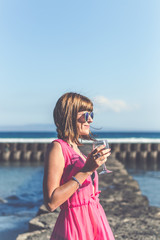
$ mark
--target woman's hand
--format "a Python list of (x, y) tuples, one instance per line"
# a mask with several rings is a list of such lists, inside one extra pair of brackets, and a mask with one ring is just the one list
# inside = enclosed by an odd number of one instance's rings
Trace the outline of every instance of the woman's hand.
[(87, 172), (91, 172), (91, 173), (95, 171), (97, 169), (104, 163), (107, 161), (107, 157), (109, 157), (111, 153), (111, 149), (106, 149), (105, 146), (106, 145), (102, 145), (98, 147), (93, 150), (88, 156), (86, 160), (86, 162), (82, 170), (82, 171)]

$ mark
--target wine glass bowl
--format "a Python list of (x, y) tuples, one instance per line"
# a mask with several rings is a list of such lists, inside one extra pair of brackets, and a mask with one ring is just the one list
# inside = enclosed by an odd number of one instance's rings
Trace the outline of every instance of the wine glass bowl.
[[(103, 145), (105, 145), (105, 149), (109, 149), (109, 145), (107, 140), (98, 140), (94, 141), (93, 145), (93, 149), (95, 149), (100, 146)], [(109, 170), (108, 170), (104, 162), (102, 165), (102, 170), (99, 174), (99, 175), (113, 172)]]

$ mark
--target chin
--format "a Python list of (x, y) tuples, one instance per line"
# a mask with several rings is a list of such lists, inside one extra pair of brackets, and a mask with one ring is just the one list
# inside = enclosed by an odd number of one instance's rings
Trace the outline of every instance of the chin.
[(88, 131), (84, 131), (80, 133), (80, 135), (85, 136), (89, 135), (89, 131), (87, 130)]

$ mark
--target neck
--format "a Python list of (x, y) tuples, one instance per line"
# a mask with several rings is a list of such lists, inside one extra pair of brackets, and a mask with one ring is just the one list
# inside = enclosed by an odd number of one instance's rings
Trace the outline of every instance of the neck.
[(74, 140), (73, 142), (70, 138), (65, 140), (69, 145), (73, 147), (77, 147), (78, 145)]
[(73, 148), (77, 147), (77, 144), (74, 142), (69, 141), (68, 144)]

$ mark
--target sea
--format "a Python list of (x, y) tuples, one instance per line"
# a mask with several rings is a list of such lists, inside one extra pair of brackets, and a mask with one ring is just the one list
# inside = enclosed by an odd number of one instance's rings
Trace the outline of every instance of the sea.
[[(6, 163), (0, 162), (0, 240), (14, 240), (18, 235), (27, 231), (28, 229), (28, 223), (36, 214), (39, 208), (43, 203), (42, 180), (43, 182), (43, 163)], [(153, 206), (160, 207), (160, 170), (153, 170), (127, 169), (129, 173), (138, 183), (143, 195), (147, 196), (150, 205)], [(119, 142), (125, 142), (130, 143), (143, 142), (160, 143), (160, 132), (100, 132), (97, 131), (92, 133), (96, 139), (108, 139), (108, 143)], [(54, 132), (35, 132), (0, 132), (0, 142), (44, 142), (48, 143), (57, 138), (57, 134)]]

